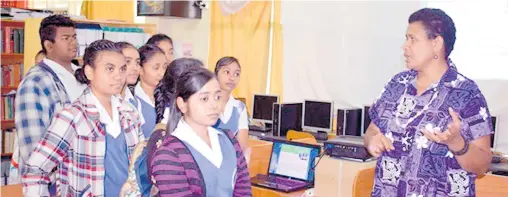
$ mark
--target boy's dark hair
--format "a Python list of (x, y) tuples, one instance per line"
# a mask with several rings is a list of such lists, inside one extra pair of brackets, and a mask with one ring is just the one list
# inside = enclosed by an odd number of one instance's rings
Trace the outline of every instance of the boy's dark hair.
[(39, 31), (40, 38), (42, 47), (42, 51), (46, 54), (47, 54), (47, 52), (43, 43), (47, 40), (51, 41), (53, 43), (55, 42), (56, 32), (58, 27), (70, 27), (74, 28), (76, 27), (75, 22), (68, 17), (63, 15), (52, 15), (43, 19), (40, 26)]

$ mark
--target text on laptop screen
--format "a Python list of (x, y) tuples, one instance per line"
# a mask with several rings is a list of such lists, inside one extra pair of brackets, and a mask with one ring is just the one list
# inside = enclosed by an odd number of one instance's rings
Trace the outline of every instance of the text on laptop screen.
[(269, 174), (273, 174), (304, 180), (311, 182), (314, 180), (314, 170), (311, 170), (315, 163), (315, 159), (319, 154), (319, 148), (315, 148), (295, 145), (278, 142), (274, 142), (270, 162), (269, 170)]

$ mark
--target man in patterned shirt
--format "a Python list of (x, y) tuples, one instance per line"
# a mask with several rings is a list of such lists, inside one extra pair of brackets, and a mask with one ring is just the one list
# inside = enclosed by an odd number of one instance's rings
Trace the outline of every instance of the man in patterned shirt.
[(408, 71), (397, 74), (385, 87), (379, 98), (374, 103), (369, 113), (372, 122), (368, 128), (365, 137), (365, 145), (371, 154), (379, 158), (376, 165), (375, 180), (372, 196), (393, 197), (408, 197), (475, 196), (475, 177), (486, 172), (491, 161), (490, 136), (493, 132), (491, 120), (486, 101), (475, 82), (461, 75), (448, 57), (453, 49), (456, 30), (452, 19), (441, 10), (424, 8), (412, 14), (409, 19), (409, 24), (406, 35), (406, 41), (403, 47)]
[(17, 132), (19, 160), (20, 169), (24, 171), (24, 166), (30, 155), (50, 124), (53, 115), (66, 104), (70, 103), (77, 99), (83, 92), (87, 85), (79, 84), (74, 76), (74, 72), (78, 67), (70, 62), (76, 57), (78, 47), (76, 38), (75, 23), (68, 17), (61, 15), (53, 15), (43, 19), (39, 31), (41, 43), (43, 51), (46, 56), (41, 62), (31, 68), (23, 79), (18, 88), (15, 105), (15, 124)]

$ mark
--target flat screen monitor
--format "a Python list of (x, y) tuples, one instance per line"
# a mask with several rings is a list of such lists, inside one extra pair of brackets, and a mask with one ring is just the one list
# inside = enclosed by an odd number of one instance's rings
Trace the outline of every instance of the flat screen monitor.
[(316, 132), (320, 131), (325, 132), (331, 132), (332, 129), (333, 113), (334, 110), (332, 102), (323, 101), (319, 101), (305, 100), (303, 108), (302, 129), (306, 131)]
[(273, 114), (273, 105), (274, 103), (278, 103), (279, 97), (274, 95), (270, 95), (254, 94), (253, 99), (252, 115), (252, 119), (253, 121), (257, 121), (263, 123), (267, 123), (272, 124), (273, 122), (272, 118)]
[(497, 138), (496, 133), (497, 135), (497, 126), (498, 122), (499, 122), (497, 117), (495, 116), (491, 116), (491, 119), (493, 127), (493, 132), (494, 132), (491, 136), (491, 148), (494, 149), (496, 148)]

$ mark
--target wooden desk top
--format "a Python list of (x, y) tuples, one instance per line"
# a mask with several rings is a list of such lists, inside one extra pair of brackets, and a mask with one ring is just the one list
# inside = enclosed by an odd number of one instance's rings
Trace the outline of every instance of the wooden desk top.
[(0, 196), (5, 197), (19, 197), (23, 196), (22, 191), (22, 186), (21, 184), (17, 184), (15, 185), (10, 185), (2, 186), (0, 190)]
[(253, 197), (301, 197), (303, 193), (304, 194), (306, 190), (301, 190), (289, 193), (281, 192), (265, 188), (262, 187), (252, 186), (252, 191)]

